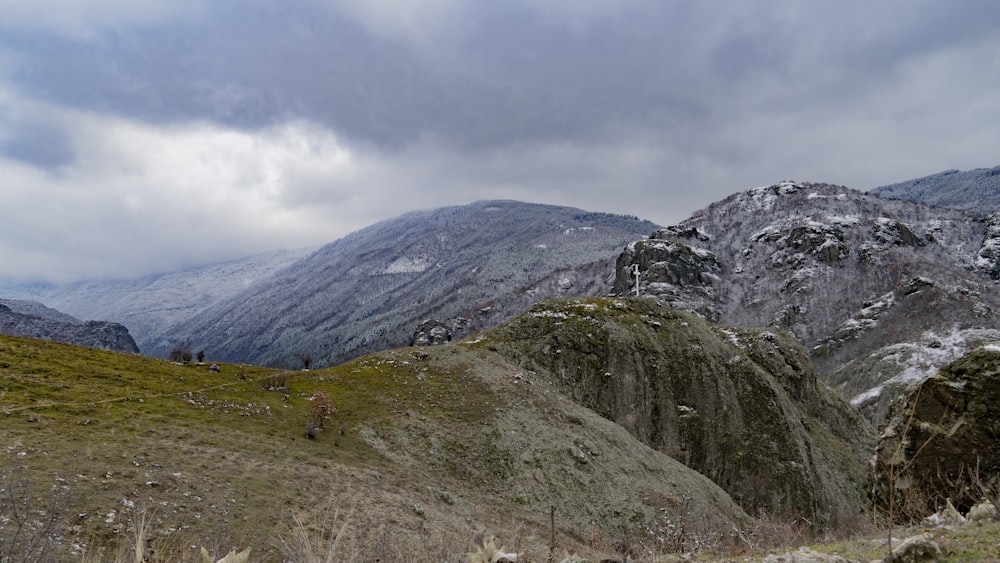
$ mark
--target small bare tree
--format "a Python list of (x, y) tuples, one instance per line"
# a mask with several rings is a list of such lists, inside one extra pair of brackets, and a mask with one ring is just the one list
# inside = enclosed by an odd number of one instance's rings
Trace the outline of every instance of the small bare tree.
[(169, 355), (170, 361), (181, 363), (189, 363), (193, 360), (193, 355), (188, 344), (177, 344), (171, 351)]

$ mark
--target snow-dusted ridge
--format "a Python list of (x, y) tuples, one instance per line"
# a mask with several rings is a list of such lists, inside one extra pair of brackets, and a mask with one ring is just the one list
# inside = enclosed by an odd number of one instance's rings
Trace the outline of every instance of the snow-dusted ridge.
[[(854, 360), (890, 345), (905, 345), (922, 334), (948, 334), (953, 330), (1000, 329), (1000, 299), (991, 276), (1000, 277), (994, 259), (1000, 257), (1000, 214), (991, 221), (970, 213), (887, 199), (839, 186), (789, 181), (739, 192), (698, 212), (679, 224), (658, 230), (650, 240), (629, 245), (618, 264), (615, 290), (623, 295), (635, 290), (631, 269), (638, 263), (643, 291), (677, 307), (695, 311), (724, 324), (748, 327), (774, 325), (792, 332), (810, 349), (820, 371), (826, 374)], [(882, 379), (850, 392), (850, 396), (875, 395), (874, 388), (899, 375), (899, 381), (916, 380), (920, 363), (909, 369), (897, 365)]]

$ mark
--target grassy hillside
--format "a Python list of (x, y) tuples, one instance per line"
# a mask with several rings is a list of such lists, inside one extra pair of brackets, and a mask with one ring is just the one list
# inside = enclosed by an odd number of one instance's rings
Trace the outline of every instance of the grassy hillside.
[[(538, 561), (548, 555), (550, 512), (554, 507), (558, 547), (594, 556), (620, 549), (655, 549), (675, 522), (686, 522), (686, 533), (672, 538), (676, 548), (697, 537), (723, 542), (727, 531), (748, 521), (722, 490), (674, 460), (641, 444), (618, 426), (573, 403), (542, 380), (511, 366), (487, 348), (465, 345), (388, 351), (322, 371), (288, 373), (261, 368), (223, 365), (218, 373), (196, 366), (27, 339), (0, 337), (0, 438), (6, 447), (0, 459), (5, 479), (32, 487), (27, 502), (36, 518), (52, 513), (48, 501), (55, 500), (59, 537), (54, 554), (106, 559), (115, 545), (132, 545), (143, 516), (153, 560), (193, 559), (203, 545), (215, 554), (250, 546), (259, 560), (278, 560), (311, 547), (326, 548), (336, 543), (345, 556), (389, 560), (453, 560), (490, 533)], [(316, 439), (306, 438), (306, 424), (315, 391), (328, 394), (336, 410)]]

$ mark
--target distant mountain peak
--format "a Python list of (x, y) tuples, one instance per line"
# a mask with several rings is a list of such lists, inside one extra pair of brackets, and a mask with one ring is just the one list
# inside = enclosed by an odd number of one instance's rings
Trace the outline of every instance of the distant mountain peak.
[(927, 176), (875, 188), (869, 192), (889, 199), (900, 199), (920, 202), (931, 205), (978, 212), (986, 214), (1000, 212), (1000, 165), (992, 168), (979, 168), (967, 171), (949, 170)]

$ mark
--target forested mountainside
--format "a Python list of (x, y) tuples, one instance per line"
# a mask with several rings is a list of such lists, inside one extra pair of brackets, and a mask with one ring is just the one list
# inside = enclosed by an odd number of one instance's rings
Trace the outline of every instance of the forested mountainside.
[(919, 178), (875, 188), (870, 192), (885, 198), (909, 200), (928, 204), (989, 214), (1000, 212), (1000, 166), (990, 168), (982, 168), (966, 171), (950, 170)]
[(922, 353), (912, 365), (901, 361), (881, 372), (877, 380), (856, 375), (868, 357), (890, 347), (928, 342), (940, 348), (946, 340), (959, 356), (968, 346), (967, 337), (980, 342), (985, 331), (1000, 328), (1000, 299), (997, 294), (996, 233), (993, 219), (966, 212), (889, 199), (838, 186), (822, 184), (786, 182), (735, 194), (698, 212), (681, 224), (656, 231), (650, 238), (633, 242), (619, 258), (615, 288), (618, 293), (634, 292), (635, 280), (631, 273), (637, 264), (640, 270), (640, 292), (724, 323), (740, 326), (779, 326), (792, 331), (806, 346), (824, 377), (838, 384), (873, 416), (893, 395), (879, 393), (887, 380), (910, 382), (929, 376), (952, 357)]
[[(317, 365), (330, 365), (372, 351), (408, 344), (419, 323), (427, 319), (459, 319), (482, 310), (510, 295), (529, 292), (531, 303), (555, 295), (606, 292), (614, 274), (610, 261), (629, 242), (651, 231), (656, 225), (638, 218), (582, 211), (578, 209), (507, 201), (493, 201), (407, 214), (366, 228), (328, 245), (286, 269), (172, 327), (149, 352), (162, 355), (178, 342), (185, 342), (221, 360), (297, 366), (299, 356), (310, 356)], [(524, 310), (520, 304), (506, 307), (498, 322)]]

